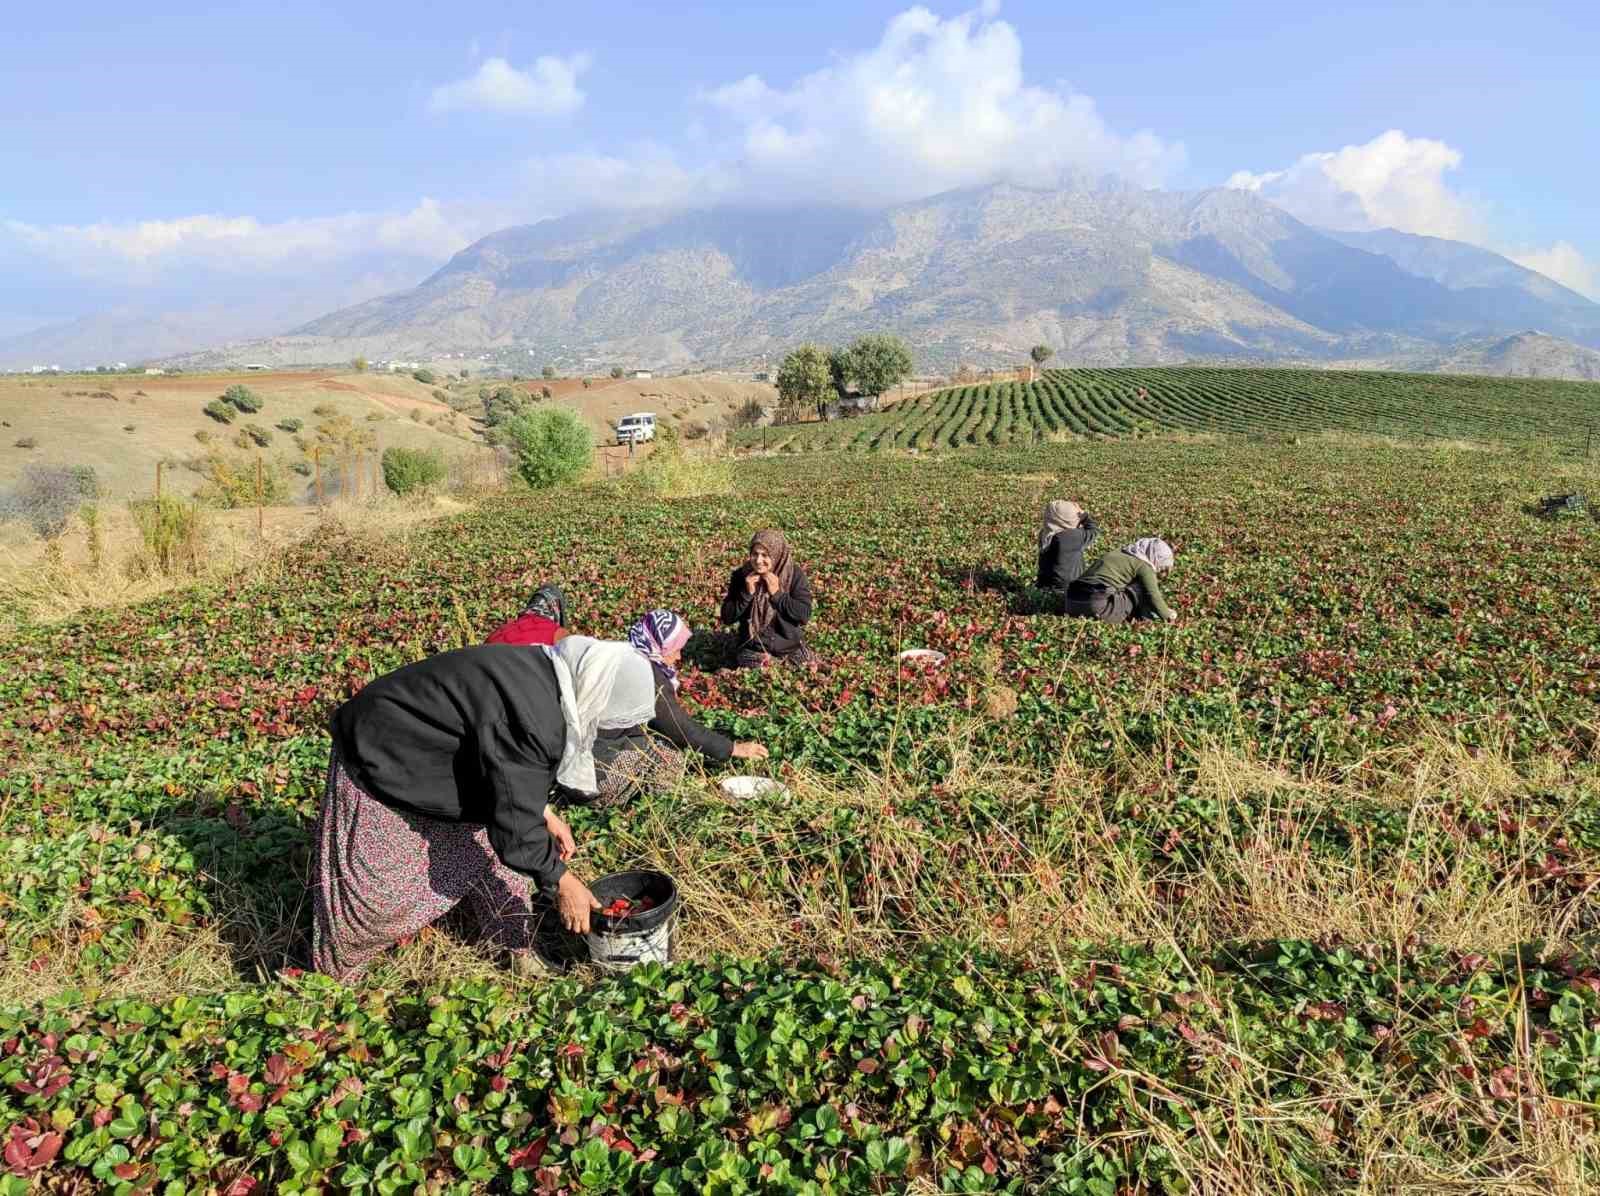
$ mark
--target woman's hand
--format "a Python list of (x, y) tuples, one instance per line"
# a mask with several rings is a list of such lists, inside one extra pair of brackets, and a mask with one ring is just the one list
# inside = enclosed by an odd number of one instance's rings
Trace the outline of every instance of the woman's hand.
[(765, 585), (769, 594), (774, 596), (778, 594), (780, 587), (780, 582), (778, 576), (774, 573), (768, 572), (760, 575), (760, 579)]
[(731, 753), (733, 758), (745, 760), (763, 760), (768, 758), (770, 752), (764, 745), (754, 742), (740, 742), (734, 744)]
[(562, 874), (558, 885), (557, 908), (563, 925), (571, 934), (586, 935), (590, 932), (591, 913), (601, 908), (588, 887), (569, 871)]
[(748, 593), (753, 594), (760, 583), (761, 585), (761, 575), (752, 569), (745, 575), (745, 585)]
[(547, 805), (544, 816), (545, 824), (550, 835), (556, 840), (560, 860), (566, 862), (574, 856), (576, 849), (575, 841), (570, 826)]

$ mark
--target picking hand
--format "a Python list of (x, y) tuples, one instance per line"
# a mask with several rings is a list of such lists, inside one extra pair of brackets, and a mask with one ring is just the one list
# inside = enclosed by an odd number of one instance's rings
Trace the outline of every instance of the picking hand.
[(590, 932), (591, 913), (602, 908), (587, 886), (569, 871), (563, 874), (558, 884), (557, 907), (563, 925), (571, 934), (586, 935)]
[(572, 858), (576, 850), (575, 840), (570, 826), (547, 805), (544, 817), (547, 830), (556, 841), (560, 860), (566, 862)]
[(748, 760), (763, 760), (768, 758), (769, 752), (765, 746), (759, 743), (751, 742), (738, 742), (733, 746), (731, 754), (733, 758)]

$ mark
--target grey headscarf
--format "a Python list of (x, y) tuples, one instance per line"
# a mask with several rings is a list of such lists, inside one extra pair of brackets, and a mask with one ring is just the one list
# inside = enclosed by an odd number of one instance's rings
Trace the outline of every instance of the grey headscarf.
[(1163, 540), (1155, 537), (1144, 537), (1124, 547), (1123, 552), (1147, 563), (1158, 573), (1164, 572), (1172, 568), (1175, 558), (1174, 550)]
[(1078, 504), (1067, 500), (1054, 500), (1047, 503), (1044, 508), (1039, 536), (1039, 551), (1044, 552), (1053, 537), (1063, 531), (1076, 529), (1081, 523), (1082, 509)]

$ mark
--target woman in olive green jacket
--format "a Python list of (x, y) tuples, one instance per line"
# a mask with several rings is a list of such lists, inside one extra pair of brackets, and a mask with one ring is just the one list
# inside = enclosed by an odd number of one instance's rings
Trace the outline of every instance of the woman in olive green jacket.
[(1119, 624), (1146, 618), (1176, 621), (1177, 615), (1166, 603), (1157, 576), (1171, 569), (1175, 559), (1172, 548), (1160, 538), (1148, 537), (1138, 540), (1122, 549), (1107, 554), (1067, 588), (1065, 600), (1065, 614)]

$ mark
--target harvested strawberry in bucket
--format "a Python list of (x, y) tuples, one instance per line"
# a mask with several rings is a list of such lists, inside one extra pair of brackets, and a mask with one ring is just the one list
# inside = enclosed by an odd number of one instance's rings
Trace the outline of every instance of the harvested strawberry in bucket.
[(589, 937), (590, 958), (603, 969), (621, 971), (646, 960), (665, 963), (670, 959), (671, 926), (678, 903), (677, 886), (663, 873), (642, 870), (613, 874), (596, 880), (590, 888), (600, 905), (595, 925)]

